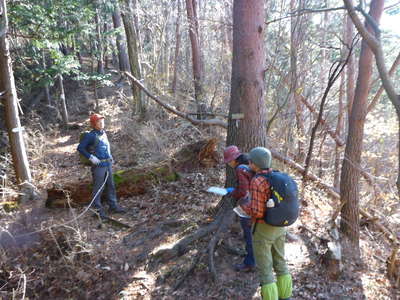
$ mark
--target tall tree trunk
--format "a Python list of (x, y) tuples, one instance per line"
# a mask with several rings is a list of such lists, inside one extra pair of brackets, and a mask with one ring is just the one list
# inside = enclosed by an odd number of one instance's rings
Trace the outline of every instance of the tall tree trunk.
[[(101, 74), (105, 74), (104, 57), (104, 41), (102, 37), (101, 29), (100, 6), (100, 1), (96, 0), (96, 11), (95, 15), (96, 33), (96, 46), (97, 68), (97, 73)], [(104, 98), (103, 90), (96, 80), (94, 80), (94, 86), (96, 102), (96, 110), (97, 112), (99, 108), (98, 101), (99, 98)]]
[[(139, 62), (142, 61), (141, 58), (141, 54), (143, 53), (142, 44), (141, 32), (139, 16), (139, 11), (140, 11), (139, 7), (140, 3), (136, 0), (130, 0), (132, 1), (131, 6), (132, 4), (132, 14), (134, 23), (134, 27), (136, 31), (136, 37), (138, 53), (138, 58)], [(146, 76), (144, 69), (142, 68), (140, 63), (139, 64), (140, 73), (144, 79), (145, 75)]]
[[(361, 157), (363, 142), (364, 126), (366, 115), (368, 95), (372, 72), (373, 54), (365, 39), (362, 40), (357, 83), (352, 108), (349, 121), (349, 130), (346, 144), (344, 161), (343, 162), (340, 186), (341, 202), (343, 206), (341, 212), (341, 225), (340, 229), (342, 233), (344, 253), (346, 258), (359, 258), (360, 253), (359, 242), (359, 182)], [(378, 24), (383, 10), (383, 1), (379, 0), (372, 0), (369, 14)], [(372, 28), (367, 22), (366, 26), (368, 31), (372, 32)]]
[[(347, 69), (347, 79), (346, 83), (347, 83), (346, 89), (347, 99), (347, 129), (348, 127), (348, 120), (351, 113), (354, 98), (355, 86), (355, 74), (354, 51), (350, 58), (348, 62)], [(346, 27), (345, 42), (347, 47), (345, 47), (346, 51), (351, 47), (353, 38), (354, 38), (354, 26), (350, 17), (348, 16), (347, 15), (346, 22)]]
[[(109, 38), (106, 36), (104, 36), (103, 39), (103, 58), (105, 69), (109, 69), (108, 49), (109, 42)], [(103, 33), (107, 33), (108, 31), (108, 25), (110, 25), (106, 22), (104, 22), (103, 27)]]
[[(130, 72), (129, 62), (128, 55), (126, 49), (126, 42), (124, 36), (120, 33), (119, 32), (116, 36), (116, 44), (118, 52), (119, 67), (120, 71), (126, 71)], [(112, 17), (113, 19), (113, 24), (115, 29), (119, 29), (122, 25), (121, 20), (121, 14), (119, 6), (118, 1), (115, 1), (114, 5), (114, 9)]]
[[(52, 101), (51, 97), (48, 83), (45, 83), (44, 87), (46, 100), (47, 101), (47, 105), (51, 106), (52, 105)], [(46, 58), (45, 51), (43, 48), (42, 53), (42, 66), (45, 71), (47, 67), (46, 64)]]
[(2, 99), (5, 106), (5, 119), (10, 143), (13, 165), (18, 183), (29, 182), (31, 181), (31, 175), (24, 142), (23, 134), (18, 111), (18, 102), (15, 85), (12, 67), (12, 63), (9, 50), (9, 44), (6, 35), (8, 31), (8, 23), (6, 3), (5, 0), (0, 0), (0, 83), (0, 99)]
[(204, 100), (202, 64), (200, 51), (199, 40), (198, 28), (196, 8), (196, 0), (186, 0), (186, 4), (187, 14), (189, 25), (189, 34), (191, 42), (192, 56), (192, 62), (194, 82), (195, 96), (197, 107), (198, 119), (202, 119), (201, 113), (204, 111)]
[(68, 112), (66, 104), (65, 92), (63, 83), (63, 79), (62, 75), (59, 75), (58, 78), (59, 82), (60, 96), (60, 100), (61, 110), (62, 120), (64, 125), (67, 125), (69, 121), (68, 118)]
[[(265, 88), (264, 83), (265, 61), (264, 36), (264, 27), (265, 17), (264, 0), (235, 0), (233, 7), (233, 50), (230, 105), (227, 139), (227, 145), (235, 144), (243, 151), (247, 151), (254, 147), (267, 145), (266, 127), (267, 123), (266, 116), (266, 107), (264, 97)], [(228, 185), (233, 179), (232, 173), (227, 179)]]
[[(336, 128), (335, 133), (336, 136), (340, 136), (342, 132), (344, 125), (344, 120), (343, 116), (344, 110), (343, 100), (344, 96), (345, 74), (343, 71), (341, 74), (339, 91), (338, 108), (338, 116)], [(336, 190), (339, 191), (340, 187), (340, 159), (341, 147), (339, 147), (339, 145), (335, 143), (335, 150), (334, 173), (334, 178), (333, 185)]]
[(101, 28), (99, 12), (99, 8), (97, 8), (96, 11), (95, 17), (96, 29), (97, 49), (97, 72), (100, 74), (104, 74), (104, 57), (103, 40), (101, 34)]
[[(160, 34), (160, 38), (158, 42), (154, 43), (155, 45), (154, 49), (154, 53), (157, 53), (155, 61), (153, 68), (153, 77), (164, 77), (165, 75), (165, 71), (163, 61), (165, 59), (166, 41), (165, 43), (167, 32), (166, 33), (169, 15), (169, 9), (165, 8), (164, 10), (163, 8), (163, 21)], [(158, 45), (158, 49), (156, 51), (156, 49)]]
[(181, 37), (180, 28), (181, 8), (181, 1), (177, 0), (177, 9), (176, 30), (176, 35), (175, 33), (176, 38), (174, 60), (173, 70), (172, 91), (175, 96), (176, 93), (177, 82), (178, 66), (179, 56)]
[[(344, 107), (345, 85), (345, 72), (342, 72), (340, 76), (340, 80), (338, 102), (338, 109), (337, 122), (335, 131), (335, 135), (340, 137), (342, 133), (344, 126)], [(335, 147), (334, 172), (333, 186), (339, 193), (340, 187), (340, 174), (341, 158), (340, 160), (341, 154), (341, 148), (336, 142)], [(346, 41), (347, 31), (347, 24), (346, 24), (348, 16), (345, 13), (343, 20), (343, 40)], [(348, 49), (347, 45), (342, 45), (341, 55), (343, 61), (348, 55)], [(352, 56), (347, 59), (349, 64), (352, 60)], [(348, 66), (346, 66), (346, 70), (348, 70)]]
[[(290, 112), (294, 111), (298, 134), (296, 134), (297, 138), (298, 150), (296, 157), (296, 161), (302, 164), (305, 157), (305, 145), (303, 138), (305, 135), (305, 130), (303, 120), (303, 115), (302, 106), (297, 89), (298, 89), (298, 83), (300, 75), (297, 69), (298, 63), (298, 49), (304, 34), (303, 21), (304, 16), (293, 16), (291, 19), (290, 53), (290, 92), (288, 104)], [(298, 1), (298, 5), (296, 5), (297, 0), (291, 0), (290, 5), (292, 11), (300, 10), (304, 8), (304, 4), (302, 0)], [(289, 114), (290, 122), (292, 122), (291, 113)]]
[[(381, 43), (380, 36), (380, 32), (379, 28), (375, 28), (378, 23), (376, 21), (373, 25), (376, 31), (372, 31), (368, 28), (363, 25), (356, 14), (354, 6), (351, 0), (343, 0), (351, 18), (357, 29), (362, 36), (368, 44), (371, 49), (374, 53), (377, 67), (383, 86), (386, 92), (388, 97), (392, 103), (396, 110), (397, 115), (399, 124), (399, 135), (400, 133), (400, 94), (397, 94), (395, 89), (394, 84), (390, 79), (390, 75), (386, 68), (384, 54)], [(399, 195), (400, 195), (400, 143), (399, 145), (399, 163), (397, 183), (396, 182)], [(377, 0), (379, 8), (383, 8), (383, 0)]]
[[(170, 43), (168, 38), (166, 38), (165, 41), (163, 57), (163, 73), (165, 73), (165, 76), (162, 76), (165, 78), (166, 82), (169, 82), (170, 78), (170, 69), (169, 65), (170, 57)], [(168, 35), (167, 29), (166, 27), (166, 33), (164, 34)]]
[[(127, 39), (127, 43), (129, 58), (130, 67), (132, 75), (136, 78), (141, 79), (141, 72), (139, 59), (138, 44), (138, 37), (134, 22), (132, 8), (130, 0), (125, 0), (125, 4), (124, 9), (121, 15), (123, 20), (126, 35)], [(134, 112), (142, 117), (144, 116), (145, 112), (145, 108), (141, 91), (135, 85), (131, 85), (132, 89), (132, 94), (134, 102)]]

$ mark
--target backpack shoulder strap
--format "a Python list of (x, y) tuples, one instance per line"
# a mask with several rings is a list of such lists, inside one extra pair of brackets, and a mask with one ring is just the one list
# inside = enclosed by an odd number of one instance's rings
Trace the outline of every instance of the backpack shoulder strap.
[(269, 182), (267, 183), (271, 183), (271, 173), (273, 172), (270, 172), (266, 174), (265, 173), (261, 173), (260, 175), (260, 173), (255, 175), (255, 177), (263, 177)]
[(96, 147), (97, 147), (100, 141), (100, 140), (97, 134), (95, 133), (94, 132), (95, 136), (95, 140), (93, 146)]
[(94, 136), (94, 140), (92, 144), (89, 146), (93, 147), (97, 147), (97, 146), (99, 143), (99, 138), (97, 134), (92, 129), (91, 131), (87, 131), (85, 134), (85, 135), (89, 134), (93, 134)]

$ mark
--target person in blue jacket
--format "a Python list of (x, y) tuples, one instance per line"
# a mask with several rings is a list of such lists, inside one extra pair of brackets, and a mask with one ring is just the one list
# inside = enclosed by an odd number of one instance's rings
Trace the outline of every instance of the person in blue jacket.
[(93, 187), (92, 196), (93, 202), (92, 206), (96, 209), (101, 219), (106, 218), (106, 213), (101, 203), (101, 196), (104, 189), (106, 190), (108, 203), (110, 208), (110, 211), (116, 213), (126, 213), (125, 209), (119, 206), (117, 202), (116, 191), (112, 170), (112, 166), (113, 160), (110, 149), (110, 144), (104, 129), (104, 116), (95, 113), (90, 116), (90, 124), (93, 129), (87, 133), (83, 137), (77, 148), (80, 153), (90, 160), (91, 164), (92, 164), (91, 169), (93, 181)]

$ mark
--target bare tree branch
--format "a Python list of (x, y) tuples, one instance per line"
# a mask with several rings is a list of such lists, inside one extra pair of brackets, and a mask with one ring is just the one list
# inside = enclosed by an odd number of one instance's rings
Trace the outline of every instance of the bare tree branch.
[[(372, 110), (375, 106), (380, 98), (384, 90), (384, 88), (382, 84), (379, 89), (375, 95), (373, 99), (369, 105), (367, 109), (367, 114), (372, 111)], [(389, 76), (391, 77), (396, 69), (400, 64), (400, 51), (399, 53), (392, 65), (392, 66), (389, 71)], [(376, 79), (379, 80), (379, 79), (380, 78)]]
[(381, 44), (379, 39), (379, 35), (376, 37), (372, 35), (362, 23), (355, 12), (355, 9), (353, 5), (352, 0), (343, 0), (345, 4), (351, 18), (358, 31), (368, 44), (371, 49), (375, 55), (375, 58), (379, 74), (381, 78), (383, 86), (388, 95), (389, 98), (395, 107), (400, 114), (400, 97), (395, 91), (394, 86), (389, 77), (385, 64), (384, 59), (384, 55)]
[(360, 19), (359, 19), (357, 15), (356, 10), (352, 2), (352, 0), (343, 0), (350, 16), (354, 24), (359, 32), (366, 41), (367, 42), (371, 49), (371, 50), (375, 52), (378, 47), (378, 42), (372, 34), (368, 32), (368, 31), (362, 23)]
[(288, 15), (280, 18), (274, 19), (270, 21), (265, 22), (266, 25), (283, 20), (289, 18), (294, 17), (301, 16), (308, 13), (320, 13), (330, 11), (335, 11), (345, 9), (345, 8), (343, 5), (342, 7), (330, 8), (315, 8), (317, 9), (309, 8), (305, 8), (300, 10), (292, 11), (294, 12), (289, 12)]
[(192, 118), (189, 114), (176, 110), (175, 108), (168, 104), (164, 102), (154, 95), (137, 79), (128, 72), (124, 72), (124, 73), (131, 81), (134, 84), (142, 90), (145, 91), (143, 92), (161, 106), (170, 112), (178, 116), (187, 120), (193, 124), (196, 125), (214, 126), (218, 126), (226, 129), (227, 127), (227, 123), (219, 119), (200, 120)]
[[(309, 147), (307, 155), (305, 162), (305, 165), (303, 177), (303, 186), (306, 182), (306, 176), (308, 172), (310, 165), (313, 149), (316, 132), (321, 121), (325, 103), (328, 95), (331, 88), (335, 82), (339, 77), (344, 68), (347, 64), (352, 54), (352, 46), (344, 63), (339, 61), (334, 63), (331, 67), (329, 74), (328, 83), (322, 98), (321, 101), (320, 108), (318, 114), (317, 119), (313, 128), (312, 129)], [(303, 190), (304, 193), (304, 187)]]
[(379, 36), (381, 32), (379, 28), (379, 24), (377, 24), (375, 20), (367, 13), (362, 9), (361, 5), (357, 5), (359, 6), (355, 7), (355, 10), (359, 11), (365, 18), (369, 24), (373, 29), (374, 30), (376, 35)]
[(390, 5), (384, 8), (384, 10), (388, 10), (392, 8), (400, 5), (400, 1), (392, 5)]
[[(346, 143), (338, 136), (337, 136), (334, 130), (330, 128), (325, 119), (321, 118), (320, 123), (325, 129), (328, 133), (335, 141), (338, 146), (342, 146)], [(313, 106), (303, 94), (299, 93), (299, 95), (300, 99), (304, 105), (308, 108), (310, 112), (316, 116), (318, 115), (318, 114)], [(289, 86), (289, 82), (288, 77), (284, 76), (280, 70), (275, 66), (272, 64), (269, 65), (277, 72), (284, 80), (285, 84)]]

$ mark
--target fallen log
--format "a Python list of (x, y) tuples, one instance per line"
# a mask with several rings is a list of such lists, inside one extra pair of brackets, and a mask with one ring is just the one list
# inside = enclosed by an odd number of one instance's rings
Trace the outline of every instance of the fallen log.
[[(170, 161), (165, 161), (157, 165), (139, 169), (138, 168), (116, 171), (113, 175), (116, 186), (118, 198), (121, 198), (143, 194), (155, 183), (177, 181), (179, 177), (178, 171), (191, 171), (198, 168), (208, 167), (214, 167), (221, 161), (217, 152), (217, 139), (206, 139), (190, 144), (184, 146), (174, 155)], [(46, 207), (51, 208), (62, 208), (75, 207), (80, 205), (89, 203), (91, 201), (92, 183), (89, 181), (78, 183), (71, 183), (70, 185), (59, 188), (48, 189), (47, 194)]]
[[(154, 182), (168, 181), (166, 182), (177, 181), (179, 178), (179, 174), (173, 169), (169, 163), (165, 163), (160, 166), (150, 167), (146, 169), (136, 169), (122, 170), (118, 171), (113, 174), (114, 180), (116, 186), (118, 199), (130, 196), (145, 194), (147, 190)], [(84, 204), (88, 204), (91, 200), (91, 190), (92, 192), (91, 182), (86, 182), (78, 183), (74, 183), (61, 189), (48, 189), (47, 192), (46, 207), (51, 208), (62, 208), (75, 207)]]

